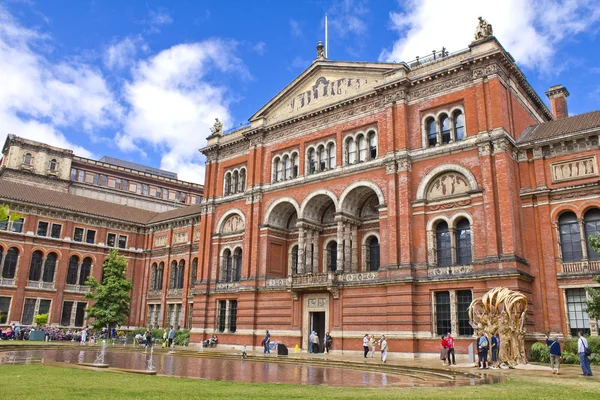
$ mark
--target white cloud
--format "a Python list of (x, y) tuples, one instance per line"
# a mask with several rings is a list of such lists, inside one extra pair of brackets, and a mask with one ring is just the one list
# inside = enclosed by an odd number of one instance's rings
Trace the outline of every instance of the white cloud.
[(298, 21), (291, 19), (290, 22), (290, 27), (292, 35), (292, 36), (297, 37), (301, 37), (302, 35), (302, 30)]
[(552, 68), (556, 44), (586, 30), (600, 19), (600, 10), (596, 0), (535, 0), (529, 1), (515, 0), (493, 1), (471, 0), (410, 0), (405, 4), (404, 11), (390, 13), (391, 27), (399, 33), (399, 38), (390, 49), (383, 50), (380, 56), (381, 61), (411, 61), (417, 56), (427, 55), (434, 49), (440, 49), (443, 45), (451, 52), (464, 48), (472, 41), (478, 17), (482, 16), (493, 26), (494, 34), (519, 63), (530, 68), (538, 68), (547, 73)]
[(109, 69), (122, 69), (130, 66), (134, 62), (139, 49), (143, 52), (148, 51), (148, 47), (141, 36), (136, 36), (132, 37), (127, 37), (115, 42), (106, 48), (103, 59), (104, 59), (104, 65)]
[(148, 33), (160, 33), (160, 26), (165, 25), (170, 25), (174, 21), (173, 18), (167, 9), (163, 8), (157, 8), (159, 9), (149, 11), (147, 18), (142, 22), (148, 25)]
[(122, 108), (115, 100), (100, 71), (96, 68), (86, 64), (72, 61), (52, 63), (44, 54), (49, 50), (49, 37), (39, 31), (25, 27), (18, 23), (6, 9), (0, 6), (0, 118), (2, 134), (10, 133), (55, 145), (73, 149), (83, 156), (90, 156), (91, 152), (73, 144), (65, 138), (60, 129), (66, 127), (79, 129), (91, 134), (95, 129), (107, 127), (119, 118)]
[(133, 71), (133, 80), (125, 85), (124, 96), (130, 106), (130, 110), (125, 119), (123, 132), (115, 138), (118, 146), (125, 152), (144, 144), (152, 146), (162, 154), (160, 167), (178, 173), (180, 179), (196, 182), (204, 182), (204, 169), (198, 149), (204, 146), (215, 117), (219, 118), (225, 125), (230, 124), (231, 119), (226, 88), (214, 84), (207, 79), (207, 75), (216, 72), (228, 72), (243, 76), (249, 75), (240, 59), (235, 56), (235, 42), (212, 39), (197, 43), (177, 45), (165, 50), (146, 60), (141, 61)]
[(334, 34), (336, 34), (343, 38), (350, 34), (351, 35), (361, 35), (367, 32), (367, 25), (365, 21), (365, 17), (369, 11), (363, 0), (340, 0), (332, 5), (328, 12), (328, 23)]

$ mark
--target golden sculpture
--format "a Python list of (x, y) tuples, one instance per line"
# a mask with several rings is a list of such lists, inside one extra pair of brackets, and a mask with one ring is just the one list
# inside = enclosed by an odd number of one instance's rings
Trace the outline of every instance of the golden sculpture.
[(470, 323), (479, 337), (483, 331), (491, 344), (491, 336), (500, 333), (500, 349), (499, 354), (502, 367), (514, 368), (517, 364), (527, 364), (524, 343), (526, 329), (527, 297), (521, 293), (505, 288), (495, 288), (485, 293), (482, 298), (473, 300), (469, 308)]

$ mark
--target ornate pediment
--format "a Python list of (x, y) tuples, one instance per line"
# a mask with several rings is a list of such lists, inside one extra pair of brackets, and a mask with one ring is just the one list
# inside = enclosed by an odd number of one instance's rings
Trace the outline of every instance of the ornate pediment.
[(377, 86), (385, 83), (384, 73), (394, 69), (398, 69), (399, 65), (380, 63), (347, 63), (324, 61), (315, 63), (253, 116), (251, 120), (264, 118), (267, 125), (303, 114), (370, 92)]

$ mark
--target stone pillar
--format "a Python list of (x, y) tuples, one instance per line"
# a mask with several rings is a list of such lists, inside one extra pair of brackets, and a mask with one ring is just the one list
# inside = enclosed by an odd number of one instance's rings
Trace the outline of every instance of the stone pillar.
[(308, 227), (307, 233), (306, 246), (305, 267), (305, 272), (308, 273), (313, 273), (312, 267), (313, 259), (313, 252), (312, 248), (313, 242), (313, 234), (312, 230)]
[(450, 142), (448, 143), (454, 143), (452, 142), (456, 141), (455, 132), (454, 119), (452, 115), (449, 115), (448, 118), (449, 118), (450, 128)]
[(76, 280), (75, 283), (77, 285), (79, 285), (79, 281), (81, 272), (81, 268), (83, 263), (83, 261), (82, 261), (78, 263), (77, 274)]
[(230, 318), (231, 304), (231, 300), (227, 300), (226, 304), (225, 321), (225, 330), (227, 333), (230, 329)]
[(337, 220), (337, 255), (336, 272), (341, 272), (344, 268), (343, 260), (344, 254), (344, 248), (343, 244), (344, 236), (344, 224), (342, 220)]
[(436, 130), (436, 140), (437, 138), (436, 146), (437, 146), (441, 145), (442, 141), (441, 130), (441, 126), (438, 119), (435, 120)]
[(313, 273), (318, 273), (319, 271), (319, 232), (315, 230), (314, 232), (313, 230), (313, 242), (314, 246), (313, 257)]
[(298, 257), (297, 274), (303, 274), (305, 271), (305, 242), (304, 237), (305, 233), (303, 225), (299, 225), (298, 238)]
[(455, 231), (454, 227), (449, 227), (449, 231), (451, 242), (451, 256), (452, 258), (451, 265), (456, 265), (457, 263), (457, 247)]
[(352, 272), (358, 272), (358, 228), (356, 225), (352, 225), (351, 228), (352, 251)]
[(351, 229), (350, 224), (347, 223), (344, 230), (344, 270), (347, 272), (352, 272), (351, 263), (351, 247), (350, 242), (351, 238), (350, 229)]
[(458, 336), (458, 322), (457, 303), (456, 292), (455, 290), (451, 290), (449, 291), (450, 297), (450, 303), (451, 325), (451, 333), (454, 337)]
[(582, 257), (582, 261), (587, 261), (588, 257), (587, 250), (587, 243), (585, 231), (585, 225), (583, 220), (582, 219), (578, 219), (578, 224), (580, 233), (581, 243)]

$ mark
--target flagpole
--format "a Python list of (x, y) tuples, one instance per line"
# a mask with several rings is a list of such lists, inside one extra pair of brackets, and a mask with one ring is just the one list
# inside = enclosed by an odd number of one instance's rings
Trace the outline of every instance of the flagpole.
[(327, 13), (325, 16), (325, 58), (328, 58), (328, 22)]

